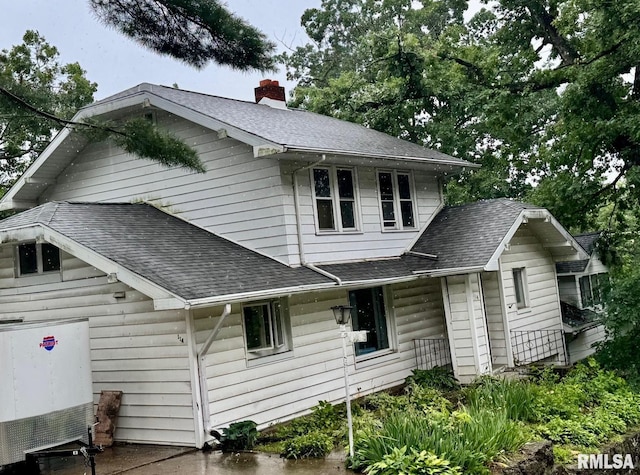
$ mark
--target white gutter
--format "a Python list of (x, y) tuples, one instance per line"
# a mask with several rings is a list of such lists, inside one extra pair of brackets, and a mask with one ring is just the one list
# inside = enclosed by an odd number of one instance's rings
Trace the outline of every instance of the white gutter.
[(375, 154), (345, 150), (341, 150), (314, 148), (299, 147), (287, 145), (287, 151), (297, 151), (311, 153), (315, 153), (358, 156), (369, 158), (377, 158), (408, 161), (422, 163), (428, 162), (434, 164), (453, 166), (461, 168), (480, 168), (481, 165), (470, 162), (460, 159), (443, 159), (423, 157), (419, 157), (385, 154)]
[(231, 305), (227, 303), (216, 325), (210, 333), (197, 354), (197, 364), (200, 386), (203, 426), (207, 435), (212, 428), (210, 425), (210, 414), (208, 393), (207, 386), (207, 377), (206, 373), (205, 360), (207, 353), (218, 334), (226, 318), (231, 312)]
[(424, 275), (432, 277), (440, 277), (452, 275), (464, 274), (484, 271), (486, 269), (482, 266), (472, 266), (471, 267), (467, 267), (444, 269), (432, 271), (432, 270), (415, 271), (411, 272), (416, 275)]
[(190, 300), (186, 304), (185, 308), (189, 309), (210, 306), (216, 304), (241, 302), (254, 299), (284, 297), (293, 294), (326, 289), (335, 287), (335, 283), (333, 283), (303, 285), (278, 289), (268, 289), (257, 291), (223, 295)]
[(434, 254), (422, 253), (423, 252), (411, 251), (410, 250), (403, 253), (406, 255), (410, 255), (436, 260), (438, 259), (438, 256)]

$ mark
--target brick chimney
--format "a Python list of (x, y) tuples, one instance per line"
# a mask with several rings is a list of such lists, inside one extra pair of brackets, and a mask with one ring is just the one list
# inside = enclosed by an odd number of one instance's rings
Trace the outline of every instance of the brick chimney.
[[(260, 85), (254, 89), (255, 93), (255, 102), (260, 103), (263, 98), (267, 98), (276, 101), (286, 102), (285, 93), (285, 87), (279, 86), (279, 82), (270, 79), (260, 80)], [(265, 101), (266, 103), (271, 102), (269, 101)]]

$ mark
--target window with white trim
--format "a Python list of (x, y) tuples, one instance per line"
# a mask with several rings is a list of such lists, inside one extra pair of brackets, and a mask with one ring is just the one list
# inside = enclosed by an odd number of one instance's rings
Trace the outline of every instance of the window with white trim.
[(584, 276), (579, 278), (579, 284), (582, 304), (582, 308), (591, 307), (602, 304), (602, 292), (608, 281), (608, 274), (603, 273)]
[(359, 231), (359, 221), (355, 173), (354, 169), (338, 167), (322, 167), (320, 168), (313, 168), (312, 172), (314, 205), (315, 210), (317, 227), (319, 232)]
[(354, 331), (367, 330), (367, 341), (355, 343), (355, 352), (356, 356), (362, 356), (379, 351), (391, 348), (390, 337), (391, 332), (389, 327), (390, 323), (387, 313), (385, 303), (384, 292), (382, 287), (369, 288), (354, 290), (349, 292), (349, 301), (352, 308), (352, 327)]
[(277, 299), (243, 306), (243, 322), (246, 348), (251, 357), (256, 357), (269, 355), (284, 352), (290, 350), (290, 326), (282, 300)]
[(529, 300), (527, 284), (526, 269), (524, 268), (513, 268), (512, 271), (515, 295), (517, 308), (520, 309), (525, 308), (529, 306)]
[(392, 171), (378, 171), (378, 187), (381, 213), (383, 226), (383, 230), (392, 230), (415, 229), (417, 226), (417, 218), (415, 213), (416, 207), (414, 201), (414, 192), (412, 176), (409, 172)]
[(56, 246), (48, 243), (38, 243), (32, 242), (17, 245), (17, 276), (27, 276), (55, 272), (59, 272), (61, 267), (60, 252)]

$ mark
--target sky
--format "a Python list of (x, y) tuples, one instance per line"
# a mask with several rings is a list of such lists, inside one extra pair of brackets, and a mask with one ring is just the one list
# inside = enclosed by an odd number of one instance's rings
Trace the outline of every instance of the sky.
[[(107, 28), (94, 17), (89, 8), (87, 0), (0, 0), (0, 49), (8, 49), (22, 42), (22, 36), (27, 29), (37, 30), (52, 45), (59, 49), (61, 63), (78, 62), (87, 72), (87, 77), (99, 85), (94, 99), (101, 99), (142, 82), (167, 85), (175, 84), (184, 89), (244, 100), (254, 100), (254, 89), (262, 78), (278, 79), (288, 92), (296, 84), (286, 82), (284, 70), (277, 73), (244, 73), (213, 64), (199, 71), (176, 60), (154, 54), (114, 30)], [(227, 0), (229, 9), (258, 28), (277, 44), (280, 50), (305, 44), (307, 37), (300, 23), (300, 17), (306, 9), (320, 6), (322, 0)]]

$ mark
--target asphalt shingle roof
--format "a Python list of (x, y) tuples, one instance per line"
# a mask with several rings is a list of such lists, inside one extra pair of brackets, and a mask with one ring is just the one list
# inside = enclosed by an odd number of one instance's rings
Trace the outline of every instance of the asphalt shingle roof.
[(522, 211), (528, 209), (542, 209), (539, 207), (506, 199), (481, 200), (467, 205), (443, 208), (413, 246), (411, 251), (436, 256), (436, 258), (420, 257), (413, 255), (406, 255), (394, 260), (374, 260), (365, 262), (325, 265), (319, 266), (346, 281), (355, 281), (369, 278), (374, 279), (408, 276), (420, 271), (434, 271), (475, 267), (482, 267), (486, 265)]
[(364, 155), (374, 157), (391, 156), (401, 158), (416, 158), (462, 166), (473, 166), (471, 163), (425, 147), (349, 122), (299, 109), (279, 109), (246, 101), (232, 99), (158, 85), (144, 83), (87, 106), (87, 108), (143, 92), (155, 95), (180, 106), (202, 114), (276, 144), (293, 149), (325, 151), (339, 153)]
[[(580, 260), (578, 261), (565, 261), (556, 263), (556, 269), (557, 273), (580, 273), (584, 271), (589, 263), (589, 260)], [(587, 253), (587, 254), (592, 255), (595, 249), (595, 245), (602, 232), (592, 232), (574, 236), (575, 239)]]
[(1, 221), (0, 230), (29, 225), (41, 224), (96, 252), (169, 291), (187, 300), (273, 289), (279, 289), (299, 286), (331, 283), (331, 280), (307, 268), (292, 268), (181, 220), (146, 204), (114, 204), (50, 202)]

